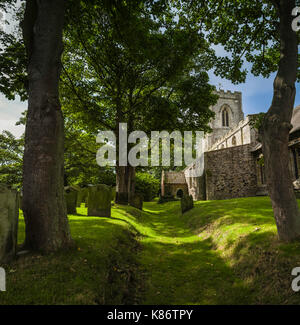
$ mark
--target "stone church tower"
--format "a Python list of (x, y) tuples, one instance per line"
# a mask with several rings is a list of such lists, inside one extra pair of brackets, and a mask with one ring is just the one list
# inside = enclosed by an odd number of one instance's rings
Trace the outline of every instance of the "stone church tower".
[(219, 90), (217, 93), (219, 97), (217, 104), (210, 109), (215, 113), (215, 118), (211, 121), (210, 126), (213, 130), (212, 133), (206, 135), (205, 144), (205, 151), (208, 151), (212, 146), (215, 143), (226, 135), (229, 131), (233, 129), (238, 125), (240, 121), (244, 120), (244, 114), (242, 108), (242, 92), (235, 92)]

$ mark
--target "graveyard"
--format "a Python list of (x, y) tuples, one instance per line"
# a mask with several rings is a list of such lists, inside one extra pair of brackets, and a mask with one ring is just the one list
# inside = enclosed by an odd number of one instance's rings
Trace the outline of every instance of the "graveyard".
[[(171, 305), (192, 304), (206, 305), (211, 304), (299, 304), (298, 296), (290, 294), (291, 276), (286, 276), (294, 266), (295, 262), (300, 260), (299, 243), (283, 244), (278, 241), (269, 197), (237, 199), (222, 201), (195, 202), (195, 208), (182, 215), (179, 201), (157, 204), (157, 200), (144, 203), (143, 211), (129, 206), (113, 205), (110, 218), (89, 217), (84, 204), (77, 208), (77, 214), (68, 215), (72, 236), (77, 246), (69, 251), (45, 255), (32, 253), (22, 256), (7, 266), (7, 291), (0, 296), (0, 304), (87, 304), (91, 305), (104, 304), (167, 304)], [(18, 244), (24, 241), (24, 221), (20, 214)]]
[[(0, 306), (29, 305), (95, 305), (100, 310), (105, 305), (159, 306), (254, 305), (300, 305), (300, 91), (299, 49), (300, 13), (299, 1), (291, 0), (190, 1), (176, 0), (87, 0), (0, 0)], [(107, 319), (119, 319), (116, 308)]]

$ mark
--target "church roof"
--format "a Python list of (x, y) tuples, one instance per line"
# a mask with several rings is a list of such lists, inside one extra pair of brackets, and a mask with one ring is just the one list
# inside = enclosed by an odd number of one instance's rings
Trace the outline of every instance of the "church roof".
[[(291, 123), (293, 127), (290, 132), (290, 134), (292, 134), (300, 130), (300, 105), (296, 107), (295, 107), (293, 111), (292, 120), (291, 118)], [(261, 143), (257, 143), (255, 147), (250, 151), (253, 152), (260, 150), (262, 148), (262, 144)]]
[(172, 184), (185, 184), (186, 182), (185, 176), (183, 172), (165, 172), (165, 183)]
[(292, 118), (291, 123), (293, 126), (292, 130), (290, 131), (290, 135), (291, 134), (299, 130), (300, 130), (300, 105), (295, 108), (294, 109)]

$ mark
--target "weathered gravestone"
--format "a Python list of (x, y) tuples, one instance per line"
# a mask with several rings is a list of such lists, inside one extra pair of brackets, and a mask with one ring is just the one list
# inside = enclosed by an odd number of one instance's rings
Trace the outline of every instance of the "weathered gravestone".
[(85, 203), (87, 207), (88, 193), (88, 189), (87, 187), (83, 187), (85, 188), (81, 188), (78, 192), (77, 201), (77, 207), (80, 207), (82, 203)]
[(99, 184), (101, 185), (91, 186), (89, 187), (88, 204), (88, 216), (110, 217), (111, 215), (111, 187), (103, 184)]
[(67, 209), (67, 213), (70, 214), (75, 214), (77, 213), (76, 209), (77, 201), (78, 190), (74, 187), (72, 186), (68, 186), (64, 188), (65, 190), (65, 197)]
[(189, 210), (193, 208), (194, 206), (193, 202), (193, 198), (190, 194), (188, 197), (188, 195), (184, 195), (181, 199), (181, 209), (182, 213), (184, 213)]
[(114, 201), (115, 201), (116, 195), (116, 187), (112, 187), (112, 191), (110, 192), (112, 192), (112, 196), (111, 200)]
[(130, 201), (129, 204), (134, 207), (138, 209), (142, 210), (143, 204), (143, 195), (139, 193), (136, 193), (130, 197)]
[(0, 184), (0, 263), (5, 263), (10, 261), (16, 255), (17, 241), (18, 220), (19, 214), (19, 208), (18, 195), (16, 191), (10, 190), (7, 186)]

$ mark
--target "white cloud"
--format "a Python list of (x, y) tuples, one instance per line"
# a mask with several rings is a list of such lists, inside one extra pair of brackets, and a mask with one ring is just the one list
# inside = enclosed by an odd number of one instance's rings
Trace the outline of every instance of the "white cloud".
[(23, 102), (19, 100), (10, 101), (6, 99), (3, 95), (0, 95), (0, 132), (7, 130), (13, 133), (17, 137), (21, 136), (24, 131), (24, 126), (17, 126), (15, 125), (22, 115), (21, 113), (27, 109), (27, 103)]
[(16, 120), (0, 120), (0, 132), (2, 133), (4, 130), (9, 131), (14, 135), (19, 138), (25, 131), (25, 127), (22, 125), (18, 126), (14, 125), (16, 124)]

